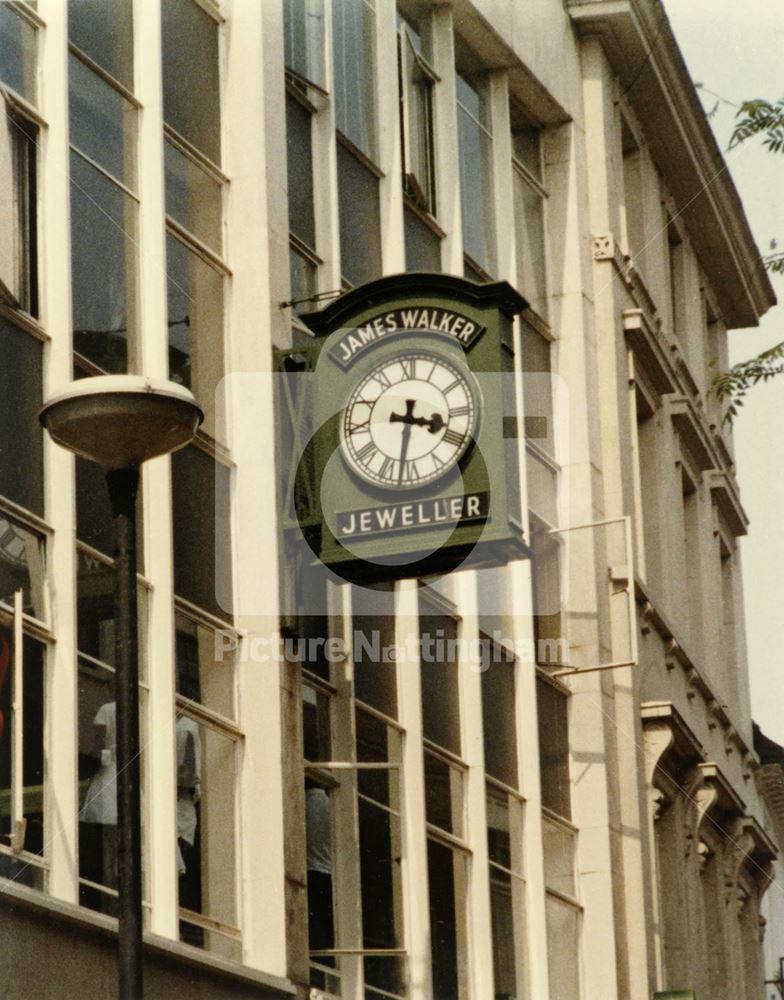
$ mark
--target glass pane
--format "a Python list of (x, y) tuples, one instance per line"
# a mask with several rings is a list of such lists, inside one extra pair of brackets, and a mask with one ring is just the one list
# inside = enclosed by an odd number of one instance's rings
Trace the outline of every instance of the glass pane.
[(42, 620), (46, 619), (44, 561), (44, 544), (42, 538), (0, 512), (0, 602), (12, 609), (16, 590), (22, 589), (23, 595), (23, 609), (25, 613)]
[(540, 758), (542, 803), (545, 807), (567, 819), (571, 818), (570, 798), (568, 724), (567, 719), (568, 704), (566, 695), (541, 678), (537, 678), (537, 700)]
[(289, 230), (310, 248), (315, 248), (316, 243), (313, 186), (313, 171), (311, 129), (311, 112), (290, 94), (286, 94), (288, 196), (289, 200)]
[(310, 311), (313, 307), (312, 299), (317, 294), (317, 265), (309, 258), (292, 246), (290, 246), (289, 256), (290, 262), (291, 298), (295, 304), (294, 309), (297, 313)]
[(395, 643), (394, 591), (392, 587), (373, 589), (354, 587), (352, 591), (353, 658), (355, 697), (394, 718), (397, 714), (396, 663), (389, 654)]
[(71, 249), (74, 349), (108, 373), (121, 373), (128, 369), (128, 337), (136, 327), (136, 306), (137, 204), (115, 185), (73, 151), (71, 157)]
[(215, 433), (215, 398), (217, 385), (224, 373), (223, 350), (223, 276), (177, 238), (169, 234), (167, 238), (167, 276), (170, 379), (191, 389), (205, 412), (204, 430), (211, 435)]
[(381, 253), (379, 224), (379, 202), (378, 179), (370, 170), (342, 145), (337, 145), (338, 164), (339, 226), (340, 230), (341, 272), (344, 278), (353, 285), (358, 285), (379, 276), (381, 272)]
[[(43, 799), (44, 753), (44, 646), (26, 635), (23, 641), (23, 721), (22, 802), (23, 816), (27, 823), (22, 848), (29, 853), (43, 857), (45, 840)], [(12, 834), (12, 753), (15, 719), (12, 706), (15, 699), (14, 684), (14, 652), (13, 635), (10, 628), (0, 626), (0, 745), (4, 751), (0, 755), (0, 842), (8, 848)], [(39, 889), (43, 887), (43, 877), (41, 871), (25, 862), (17, 862), (0, 852), (0, 875)]]
[[(400, 879), (401, 844), (398, 818), (360, 799), (359, 806), (360, 874), (361, 880), (363, 945), (365, 949), (396, 948), (402, 946), (402, 929), (399, 925), (402, 902)], [(396, 967), (387, 961), (377, 966), (375, 977), (366, 963), (366, 978), (375, 985), (395, 992), (401, 985), (395, 977)]]
[(0, 79), (18, 93), (32, 103), (36, 102), (36, 75), (37, 33), (35, 28), (23, 19), (7, 3), (0, 4)]
[(302, 684), (302, 693), (304, 755), (306, 760), (313, 762), (326, 762), (331, 760), (330, 715), (330, 698), (328, 694), (306, 684)]
[(425, 801), (427, 821), (447, 832), (459, 837), (463, 835), (463, 777), (461, 771), (426, 750), (424, 757), (425, 777)]
[[(311, 951), (334, 948), (335, 936), (332, 877), (333, 865), (333, 845), (332, 806), (330, 794), (326, 789), (306, 780), (305, 802), (306, 812), (307, 877), (309, 922), (308, 921), (309, 947)], [(319, 963), (329, 965), (333, 961), (323, 956), (316, 959)], [(316, 974), (317, 981), (313, 985), (323, 985), (323, 978)]]
[(491, 178), (491, 138), (462, 107), (458, 106), (458, 135), (463, 239), (464, 251), (485, 270), (492, 272), (494, 258), (492, 245), (493, 221)]
[(432, 101), (433, 80), (426, 74), (413, 50), (413, 45), (406, 35), (402, 50), (402, 58), (406, 79), (406, 104), (408, 132), (404, 137), (405, 167), (407, 190), (419, 206), (435, 214), (436, 210), (436, 191)]
[[(113, 665), (115, 661), (115, 629), (114, 570), (112, 565), (79, 548), (77, 552), (77, 623), (78, 647), (80, 651), (106, 664)], [(146, 625), (146, 590), (141, 585), (137, 589), (138, 619), (138, 641), (140, 651), (144, 649), (144, 632)], [(144, 675), (146, 664), (143, 655), (140, 660), (140, 675)]]
[(546, 886), (567, 895), (575, 896), (574, 861), (574, 852), (575, 832), (543, 816), (544, 867)]
[(406, 271), (441, 271), (441, 239), (412, 209), (406, 208), (404, 214)]
[[(179, 906), (230, 926), (237, 926), (235, 892), (235, 851), (236, 843), (235, 820), (236, 744), (230, 737), (197, 722), (184, 713), (178, 713), (176, 727), (178, 778), (177, 809)], [(180, 936), (183, 941), (227, 957), (233, 957), (235, 943), (223, 935), (188, 923), (181, 923)]]
[(466, 860), (462, 855), (434, 841), (428, 841), (428, 881), (431, 936), (431, 961), (433, 984), (433, 995), (436, 1000), (463, 1000), (466, 995), (466, 976), (467, 946), (464, 907), (467, 889)]
[(232, 643), (230, 637), (217, 635), (216, 631), (176, 610), (175, 614), (177, 675), (176, 682), (177, 693), (229, 718), (234, 717), (234, 679)]
[(544, 198), (517, 170), (513, 170), (516, 232), (517, 278), (519, 291), (529, 302), (534, 310), (541, 316), (547, 317), (545, 238), (544, 240)]
[(546, 913), (548, 948), (548, 963), (551, 1000), (579, 1000), (580, 993), (579, 974), (579, 911), (555, 898), (548, 896), (546, 900)]
[[(77, 538), (111, 558), (114, 550), (112, 512), (104, 469), (96, 463), (76, 457), (76, 490)], [(143, 529), (142, 492), (139, 488), (136, 507), (136, 536), (137, 570), (143, 573)]]
[(0, 424), (0, 492), (14, 502), (39, 514), (43, 515), (43, 432), (37, 417), (42, 404), (42, 345), (38, 340), (16, 328), (4, 316), (0, 315)]
[[(79, 662), (78, 726), (80, 810), (79, 815), (79, 878), (112, 889), (117, 889), (117, 855), (118, 845), (116, 783), (116, 708), (114, 686), (114, 675), (111, 671), (88, 662)], [(82, 884), (80, 888), (80, 903), (93, 909), (117, 915), (117, 898), (94, 887)]]
[(133, 87), (133, 45), (132, 0), (68, 0), (68, 38), (96, 63), (117, 79), (130, 91)]
[(498, 880), (492, 872), (490, 880), (490, 892), (495, 1000), (514, 1000), (517, 996), (515, 958), (516, 945), (513, 894), (511, 885)]
[(486, 642), (483, 646), (483, 671), (481, 675), (485, 771), (510, 786), (518, 787), (515, 696), (515, 676), (516, 662), (513, 656), (494, 643)]
[(167, 214), (187, 229), (197, 238), (220, 254), (222, 245), (222, 189), (220, 183), (193, 160), (170, 142), (165, 141), (165, 198)]
[(215, 162), (220, 163), (220, 96), (218, 50), (218, 24), (192, 0), (166, 0), (162, 5), (163, 89), (163, 103), (164, 121), (185, 139)]
[(420, 613), (420, 637), (422, 653), (421, 678), (422, 713), (423, 731), (424, 737), (456, 754), (460, 754), (460, 726), (457, 675), (458, 666), (456, 652), (457, 622), (447, 615), (430, 615)]
[(325, 29), (323, 0), (285, 0), (284, 5), (285, 57), (286, 66), (307, 80), (322, 88), (325, 88), (325, 60), (324, 41)]
[(545, 462), (532, 450), (526, 450), (526, 470), (529, 508), (549, 524), (554, 525), (558, 523), (557, 493), (557, 472), (553, 467)]
[(513, 155), (538, 180), (542, 181), (541, 142), (541, 130), (526, 120), (524, 114), (513, 102), (510, 106), (510, 114), (512, 125), (512, 133)]
[[(176, 593), (197, 606), (225, 618), (231, 605), (224, 607), (219, 599), (231, 594), (229, 572), (231, 532), (227, 514), (230, 470), (193, 445), (174, 453), (171, 460), (174, 522), (174, 580)], [(224, 514), (216, 518), (216, 504)]]
[[(511, 870), (517, 867), (513, 864), (509, 804), (507, 795), (494, 790), (488, 790), (486, 805), (487, 810), (488, 838), (488, 850), (490, 862)], [(497, 873), (497, 877), (503, 877), (501, 873)], [(504, 880), (509, 878), (505, 875)]]
[(372, 158), (375, 152), (375, 58), (375, 15), (372, 5), (365, 0), (343, 0), (333, 4), (333, 83), (336, 127), (361, 151)]
[(114, 89), (75, 56), (69, 55), (69, 119), (71, 144), (127, 186), (133, 188), (135, 184), (135, 109)]

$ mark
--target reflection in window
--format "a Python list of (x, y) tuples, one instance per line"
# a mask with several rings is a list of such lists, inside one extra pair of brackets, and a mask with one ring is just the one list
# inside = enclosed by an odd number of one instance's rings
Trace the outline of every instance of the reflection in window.
[(133, 88), (133, 33), (132, 0), (68, 0), (68, 39), (97, 64), (130, 90)]
[(163, 93), (163, 120), (183, 138), (215, 163), (220, 163), (220, 92), (219, 79), (218, 24), (193, 0), (166, 0), (162, 3)]
[(525, 884), (521, 873), (522, 805), (518, 799), (488, 783), (487, 792), (487, 824), (492, 932), (494, 985), (494, 996), (500, 1000), (510, 1000), (527, 994), (522, 981), (526, 975), (525, 920)]
[[(45, 846), (44, 809), (44, 646), (26, 635), (23, 640), (21, 671), (21, 709), (13, 707), (17, 699), (15, 686), (17, 682), (13, 633), (10, 621), (5, 619), (0, 629), (0, 875), (25, 885), (40, 889), (44, 888), (44, 872), (40, 866)], [(22, 762), (13, 756), (15, 726), (22, 726)], [(21, 815), (16, 812), (15, 799), (21, 802)]]
[(38, 129), (5, 101), (0, 94), (0, 297), (14, 306), (22, 309), (34, 316), (38, 315), (37, 233), (37, 181), (36, 158)]
[(375, 10), (373, 0), (343, 0), (333, 4), (333, 80), (335, 123), (340, 132), (368, 157), (374, 158), (376, 141), (375, 122)]
[(580, 913), (579, 909), (549, 894), (546, 898), (546, 915), (548, 950), (548, 964), (551, 1000), (579, 1000), (580, 995), (579, 958), (579, 927)]
[(36, 79), (37, 33), (36, 28), (9, 4), (4, 2), (0, 6), (0, 80), (31, 103), (36, 104)]
[(42, 345), (38, 340), (16, 328), (8, 319), (0, 315), (0, 429), (0, 492), (11, 501), (38, 514), (43, 515), (43, 432), (37, 418), (42, 402)]
[(80, 904), (111, 915), (117, 915), (117, 856), (118, 840), (116, 786), (116, 708), (113, 670), (80, 658), (78, 715), (79, 721), (79, 784), (80, 790), (79, 839)]
[(129, 333), (136, 327), (136, 275), (137, 207), (135, 200), (88, 163), (77, 152), (71, 151), (71, 250), (74, 344), (76, 350), (104, 371), (118, 373), (127, 370)]
[(237, 736), (194, 717), (181, 705), (178, 709), (176, 723), (177, 779), (177, 853), (181, 940), (237, 961), (242, 953), (239, 938), (235, 885), (236, 871), (236, 844), (235, 791), (237, 779)]
[(72, 53), (69, 58), (69, 124), (71, 145), (131, 189), (135, 186), (135, 109), (122, 95)]
[(420, 613), (420, 639), (422, 646), (421, 684), (423, 733), (425, 738), (451, 752), (460, 754), (460, 727), (456, 645), (457, 633), (457, 621), (449, 615), (428, 613), (428, 607), (424, 603)]
[(222, 190), (220, 182), (203, 167), (167, 138), (164, 145), (165, 155), (165, 187), (166, 213), (200, 240), (216, 251), (220, 252), (222, 241)]
[(227, 718), (234, 718), (234, 687), (233, 652), (226, 647), (234, 643), (216, 634), (215, 630), (192, 616), (178, 609), (175, 613), (176, 645), (176, 691), (187, 700), (200, 703), (215, 712)]
[[(76, 496), (76, 515), (77, 539), (111, 558), (114, 550), (113, 525), (111, 506), (104, 470), (96, 463), (77, 457), (75, 464)], [(136, 532), (137, 570), (143, 573), (143, 519), (142, 490), (138, 491), (136, 507)]]
[(289, 91), (286, 96), (287, 134), (287, 159), (290, 244), (291, 299), (298, 303), (315, 295), (317, 291), (317, 270), (319, 259), (316, 253), (316, 242), (312, 137), (311, 128), (312, 110)]
[[(78, 648), (81, 652), (105, 665), (113, 665), (115, 661), (115, 627), (114, 572), (111, 560), (101, 558), (79, 546), (77, 550), (77, 623)], [(139, 628), (138, 635), (139, 648), (144, 649), (144, 630), (146, 626), (146, 590), (139, 584), (137, 591), (138, 617)], [(143, 658), (140, 663), (140, 675), (144, 674), (146, 665)]]
[(285, 63), (287, 68), (295, 72), (298, 76), (322, 89), (325, 87), (325, 61), (324, 38), (325, 29), (323, 0), (284, 0)]
[(0, 511), (0, 603), (12, 609), (16, 590), (22, 590), (23, 612), (40, 620), (46, 620), (45, 594), (44, 555), (43, 538)]
[(406, 205), (404, 212), (404, 231), (406, 270), (411, 271), (423, 270), (428, 271), (441, 271), (441, 236), (416, 212)]
[(477, 276), (476, 265), (489, 274), (494, 270), (492, 184), (492, 138), (486, 89), (483, 82), (471, 83), (458, 73), (456, 79), (461, 206), (464, 252), (469, 257), (468, 265), (473, 277)]
[(354, 675), (355, 697), (393, 718), (397, 717), (396, 663), (389, 659), (389, 651), (395, 644), (394, 591), (391, 587), (368, 588), (357, 586), (352, 591)]
[(512, 787), (518, 787), (518, 767), (516, 737), (515, 678), (516, 662), (513, 655), (497, 644), (486, 641), (483, 647), (484, 659), (481, 679), (485, 772)]
[(223, 275), (188, 245), (170, 233), (167, 237), (167, 281), (170, 379), (191, 389), (199, 400), (205, 412), (205, 430), (214, 435), (216, 386), (224, 374), (223, 353)]

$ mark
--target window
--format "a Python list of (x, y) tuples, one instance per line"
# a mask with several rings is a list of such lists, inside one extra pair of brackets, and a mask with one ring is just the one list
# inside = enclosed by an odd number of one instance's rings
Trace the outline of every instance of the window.
[(643, 215), (643, 190), (641, 153), (635, 137), (626, 119), (622, 117), (621, 122), (622, 186), (621, 223), (622, 246), (638, 269), (643, 269), (645, 241)]
[(36, 317), (38, 313), (37, 286), (36, 157), (38, 129), (0, 95), (0, 298)]
[(231, 618), (231, 583), (230, 576), (231, 528), (229, 520), (230, 469), (193, 444), (172, 455), (172, 507), (174, 514), (174, 582), (176, 594), (190, 603), (222, 619)]
[(541, 141), (541, 130), (532, 123), (516, 103), (512, 102), (510, 109), (512, 128), (514, 202), (518, 289), (541, 317), (546, 318), (547, 312), (545, 214), (546, 195), (543, 184)]
[(217, 657), (215, 629), (208, 620), (180, 607), (175, 612), (177, 709), (175, 722), (177, 781), (177, 858), (181, 940), (238, 961), (241, 957), (236, 891), (236, 845), (237, 835), (235, 790), (238, 777), (238, 753), (241, 734), (235, 723), (233, 659), (225, 653)]
[(381, 272), (381, 255), (380, 234), (378, 221), (380, 213), (378, 181), (378, 174), (369, 164), (355, 156), (351, 150), (340, 142), (337, 147), (339, 216), (341, 259), (341, 272), (345, 281), (355, 286), (379, 276)]
[(458, 56), (456, 78), (459, 168), (463, 243), (466, 264), (465, 277), (481, 281), (494, 271), (495, 257), (493, 242), (494, 218), (492, 199), (492, 134), (490, 124), (490, 111), (486, 83), (479, 73), (469, 66), (470, 57), (461, 55), (467, 50), (455, 39)]
[[(76, 3), (74, 17), (69, 19), (71, 50), (69, 61), (69, 121), (70, 135), (72, 315), (75, 351), (99, 370), (115, 373), (135, 368), (135, 339), (138, 321), (137, 284), (137, 227), (138, 199), (136, 193), (136, 104), (129, 95), (132, 56), (131, 33), (123, 37), (124, 52), (120, 54), (115, 41), (102, 46), (99, 40), (107, 19), (111, 17), (110, 5), (101, 1)], [(94, 58), (107, 74), (116, 71), (124, 76), (123, 80), (97, 73), (77, 49), (80, 40), (91, 50), (83, 55)], [(123, 2), (119, 7), (130, 24), (130, 6)]]
[(485, 769), (487, 774), (513, 788), (518, 786), (518, 764), (516, 734), (515, 689), (516, 660), (512, 654), (501, 645), (486, 639), (483, 646), (483, 658), (481, 679)]
[(525, 882), (522, 872), (522, 800), (488, 782), (486, 804), (493, 956), (494, 996), (499, 1000), (512, 1000), (519, 996), (528, 996), (525, 985), (526, 973)]
[(303, 80), (320, 88), (325, 89), (326, 74), (324, 40), (325, 25), (323, 0), (284, 0), (285, 63), (287, 68)]
[(553, 684), (540, 675), (537, 679), (537, 705), (539, 725), (539, 743), (542, 802), (545, 808), (567, 820), (571, 819), (569, 761), (568, 718), (568, 696)]
[(131, 89), (133, 85), (133, 46), (127, 43), (132, 36), (132, 0), (68, 0), (68, 26), (69, 40), (94, 62), (109, 73), (125, 87)]
[(42, 402), (42, 345), (38, 340), (19, 329), (0, 312), (0, 354), (4, 362), (0, 366), (0, 491), (8, 500), (39, 515), (43, 514), (43, 433), (37, 418)]
[(684, 296), (684, 247), (682, 238), (674, 222), (668, 218), (666, 230), (667, 236), (670, 307), (670, 325), (671, 333), (680, 339), (683, 347), (688, 349), (688, 339), (687, 332), (684, 327), (684, 309), (685, 305)]
[(335, 121), (337, 129), (361, 152), (372, 160), (376, 154), (375, 82), (375, 6), (372, 0), (342, 0), (332, 5), (333, 15), (333, 84)]
[(13, 616), (0, 610), (0, 875), (33, 888), (44, 889), (46, 871), (44, 858), (46, 839), (44, 804), (44, 697), (45, 649), (42, 643), (23, 633), (21, 604), (16, 606)]
[(37, 94), (36, 90), (37, 32), (34, 21), (26, 16), (21, 8), (13, 7), (7, 3), (0, 3), (0, 80), (30, 103), (35, 105)]
[(195, 0), (167, 0), (162, 4), (163, 108), (165, 127), (165, 199), (167, 219), (167, 297), (169, 340), (169, 378), (191, 389), (205, 412), (203, 431), (213, 436), (216, 432), (216, 388), (224, 372), (224, 276), (229, 272), (223, 260), (223, 189), (226, 179), (220, 169), (221, 143), (219, 48), (219, 24)]
[(297, 303), (313, 297), (317, 291), (317, 271), (320, 261), (316, 253), (316, 240), (312, 120), (315, 109), (292, 88), (286, 94), (287, 136), (288, 155), (287, 163), (289, 210), (291, 289), (293, 302)]

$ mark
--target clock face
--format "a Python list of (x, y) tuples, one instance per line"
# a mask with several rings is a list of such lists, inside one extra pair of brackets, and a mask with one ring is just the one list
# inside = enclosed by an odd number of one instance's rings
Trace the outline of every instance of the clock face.
[(344, 410), (341, 425), (341, 447), (344, 458), (355, 473), (369, 483), (391, 489), (412, 489), (437, 480), (454, 468), (473, 440), (479, 413), (479, 397), (468, 376), (449, 361), (427, 353), (413, 351), (386, 358), (364, 376), (351, 393)]

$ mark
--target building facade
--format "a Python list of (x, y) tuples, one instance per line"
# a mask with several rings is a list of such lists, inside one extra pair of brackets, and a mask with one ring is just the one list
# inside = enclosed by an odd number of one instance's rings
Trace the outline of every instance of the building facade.
[[(774, 299), (740, 203), (658, 0), (451, 0), (22, 0), (0, 4), (0, 520), (0, 970), (9, 998), (112, 996), (117, 905), (111, 517), (100, 470), (45, 440), (36, 417), (44, 398), (72, 379), (124, 371), (171, 379), (194, 390), (206, 419), (193, 445), (144, 467), (139, 516), (143, 812), (148, 994), (155, 997), (326, 997), (428, 1000), (644, 1000), (672, 990), (704, 1000), (763, 1000), (762, 902), (776, 854), (776, 832), (757, 792), (737, 541), (748, 529), (735, 480), (731, 434), (709, 390), (713, 374), (727, 365), (727, 330), (755, 325)], [(418, 271), (508, 283), (527, 300), (511, 341), (525, 557), (424, 579), (397, 573), (364, 587), (315, 569), (288, 528), (285, 484), (296, 458), (283, 431), (297, 421), (279, 377), (281, 352), (309, 348), (317, 308), (382, 276)]]

